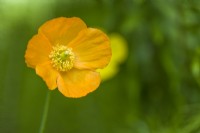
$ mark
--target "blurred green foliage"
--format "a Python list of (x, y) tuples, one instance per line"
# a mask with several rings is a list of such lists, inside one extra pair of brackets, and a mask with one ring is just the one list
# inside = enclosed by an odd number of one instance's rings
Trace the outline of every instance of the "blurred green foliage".
[(113, 78), (102, 83), (100, 87), (94, 92), (85, 97), (78, 99), (70, 99), (65, 97), (55, 89), (52, 94), (45, 132), (48, 133), (147, 133), (200, 133), (200, 5), (200, 0), (42, 0), (0, 0), (0, 63), (0, 132), (5, 133), (36, 133), (39, 129), (47, 88), (41, 78), (36, 75), (34, 70), (26, 67), (24, 60), (24, 55), (28, 40), (37, 32), (38, 27), (46, 21), (53, 18), (62, 16), (69, 17), (76, 16), (82, 18), (89, 27), (96, 27), (104, 29), (109, 34), (116, 32), (124, 36), (128, 43), (128, 58), (120, 67), (120, 72)]

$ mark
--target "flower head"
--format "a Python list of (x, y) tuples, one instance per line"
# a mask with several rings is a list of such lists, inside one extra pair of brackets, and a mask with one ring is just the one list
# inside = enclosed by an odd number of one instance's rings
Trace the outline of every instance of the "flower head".
[(67, 18), (61, 17), (46, 22), (39, 28), (38, 33), (29, 41), (25, 55), (25, 59), (28, 66), (35, 69), (37, 74), (45, 81), (49, 89), (53, 90), (57, 88), (61, 93), (67, 97), (80, 97), (84, 96), (90, 92), (94, 91), (99, 86), (100, 82), (100, 76), (96, 69), (100, 69), (105, 67), (109, 63), (111, 56), (111, 52), (110, 43), (108, 37), (101, 31), (97, 29), (91, 28), (87, 28), (86, 24), (79, 18), (74, 17), (72, 18)]

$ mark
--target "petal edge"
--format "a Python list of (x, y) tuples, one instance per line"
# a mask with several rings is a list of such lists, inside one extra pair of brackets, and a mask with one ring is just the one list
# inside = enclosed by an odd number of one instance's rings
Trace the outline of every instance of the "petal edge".
[(111, 53), (110, 43), (109, 39), (106, 34), (105, 34), (100, 30), (92, 28), (87, 28), (89, 29), (82, 30), (78, 35), (73, 41), (69, 43), (68, 47), (71, 47), (76, 56), (75, 60), (74, 67), (80, 69), (94, 69), (103, 68), (108, 65), (109, 62), (111, 58), (112, 52)]
[(40, 27), (38, 32), (46, 36), (53, 46), (54, 45), (58, 44), (63, 45), (67, 45), (72, 39), (76, 37), (79, 32), (83, 29), (87, 28), (86, 24), (79, 18), (75, 17), (70, 18), (60, 17), (58, 18), (57, 18), (50, 20), (45, 23)]
[(50, 63), (51, 62), (46, 62), (42, 64), (36, 66), (36, 74), (40, 76), (46, 83), (49, 89), (52, 90), (56, 89), (57, 85), (57, 81), (59, 74), (56, 70), (53, 69)]
[(45, 39), (42, 35), (38, 34), (34, 36), (33, 36), (29, 42), (28, 41), (28, 45), (25, 53), (25, 61), (28, 67), (36, 68), (35, 67), (37, 66), (35, 65), (41, 64), (49, 60), (49, 57), (48, 56), (51, 50), (51, 45), (46, 38)]
[(95, 72), (96, 71), (84, 70), (73, 69), (68, 72), (64, 73), (62, 73), (58, 78), (58, 89), (64, 96), (73, 98), (77, 98), (82, 97), (93, 91), (97, 89), (100, 83), (100, 77), (99, 73)]

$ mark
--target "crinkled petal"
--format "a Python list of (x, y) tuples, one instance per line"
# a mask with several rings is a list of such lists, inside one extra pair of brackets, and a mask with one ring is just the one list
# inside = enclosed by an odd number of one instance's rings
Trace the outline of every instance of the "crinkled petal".
[(60, 44), (61, 45), (67, 45), (71, 40), (75, 38), (80, 31), (87, 28), (86, 24), (79, 18), (74, 17), (72, 18), (58, 17), (60, 18), (53, 19), (49, 21), (48, 21), (42, 25), (39, 29), (39, 33), (41, 33), (45, 35), (48, 38), (52, 45)]
[(73, 69), (69, 71), (61, 74), (58, 79), (58, 89), (64, 96), (69, 97), (76, 98), (84, 96), (98, 88), (98, 87), (100, 83), (100, 77), (99, 73), (95, 72), (96, 71), (84, 70)]
[(97, 29), (89, 28), (88, 29), (82, 30), (78, 35), (73, 41), (69, 43), (68, 47), (71, 47), (76, 57), (74, 63), (74, 67), (78, 68), (79, 69), (91, 69), (104, 68), (109, 62), (111, 57), (111, 53), (110, 42), (107, 36), (101, 31)]
[(30, 67), (35, 68), (36, 66), (37, 65), (45, 62), (49, 60), (49, 57), (48, 57), (51, 50), (51, 45), (47, 39), (43, 36), (39, 34), (38, 34), (34, 36), (33, 37), (28, 43), (27, 49), (25, 54), (25, 58), (26, 64)]
[(52, 90), (56, 88), (57, 86), (57, 81), (59, 74), (56, 70), (52, 68), (52, 66), (50, 62), (46, 62), (42, 64), (36, 66), (36, 72), (41, 78), (42, 76), (42, 78), (46, 83), (49, 89)]

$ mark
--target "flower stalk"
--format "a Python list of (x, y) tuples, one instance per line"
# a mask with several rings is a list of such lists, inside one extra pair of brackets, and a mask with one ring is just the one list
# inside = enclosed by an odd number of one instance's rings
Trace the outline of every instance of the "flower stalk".
[(50, 95), (51, 91), (49, 89), (46, 96), (45, 105), (44, 103), (44, 108), (43, 112), (40, 126), (39, 133), (44, 133), (45, 126), (46, 124), (47, 118), (49, 107), (50, 99)]

